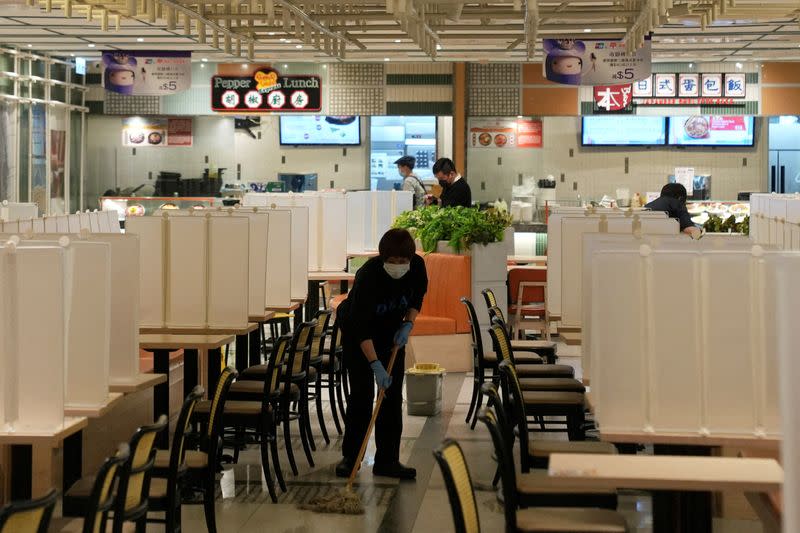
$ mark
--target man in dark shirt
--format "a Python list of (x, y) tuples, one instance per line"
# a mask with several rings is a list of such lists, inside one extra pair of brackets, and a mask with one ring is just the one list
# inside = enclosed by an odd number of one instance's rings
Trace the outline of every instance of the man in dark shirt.
[(683, 185), (678, 183), (669, 183), (662, 188), (660, 197), (646, 205), (645, 208), (654, 211), (662, 211), (666, 212), (668, 217), (677, 219), (680, 226), (680, 231), (689, 235), (694, 239), (698, 239), (702, 234), (701, 230), (694, 225), (686, 207), (687, 191)]
[(443, 207), (454, 207), (458, 206), (471, 207), (472, 203), (471, 196), (471, 190), (465, 179), (457, 172), (453, 161), (447, 158), (440, 158), (435, 163), (432, 170), (443, 190), (440, 198), (428, 197), (428, 203), (437, 204)]
[[(343, 357), (350, 384), (350, 395), (345, 416), (345, 431), (342, 449), (343, 460), (336, 467), (337, 477), (348, 477), (353, 468), (372, 415), (374, 392), (373, 378), (378, 387), (387, 391), (376, 421), (375, 432), (376, 450), (373, 474), (404, 479), (415, 479), (416, 470), (399, 463), (399, 450), (403, 424), (402, 411), (402, 386), (405, 368), (405, 346), (427, 290), (428, 280), (424, 261), (416, 252), (413, 238), (405, 229), (390, 229), (379, 242), (379, 256), (369, 260), (358, 270), (352, 289), (336, 311), (343, 334)], [(394, 344), (399, 348), (390, 376), (387, 367)]]

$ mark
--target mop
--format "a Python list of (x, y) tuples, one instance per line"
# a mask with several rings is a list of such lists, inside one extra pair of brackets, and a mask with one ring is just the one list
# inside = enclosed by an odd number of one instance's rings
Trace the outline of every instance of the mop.
[[(378, 413), (385, 395), (385, 389), (380, 389), (373, 411), (372, 416), (357, 457), (345, 488), (339, 489), (333, 494), (314, 498), (307, 503), (299, 505), (300, 509), (323, 513), (356, 514), (364, 514), (364, 509), (360, 497), (353, 489), (353, 483), (364, 457), (368, 443), (374, 427)], [(395, 345), (392, 350), (390, 360), (386, 372), (391, 375), (393, 367), (399, 347)]]

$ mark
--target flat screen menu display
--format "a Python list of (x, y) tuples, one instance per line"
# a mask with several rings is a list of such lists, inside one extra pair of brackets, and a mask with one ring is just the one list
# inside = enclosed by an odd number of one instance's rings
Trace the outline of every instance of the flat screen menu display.
[(662, 117), (640, 116), (615, 116), (588, 116), (582, 118), (582, 145), (588, 146), (664, 145), (666, 138), (666, 119)]
[(669, 144), (674, 145), (699, 146), (752, 146), (754, 142), (754, 121), (752, 116), (731, 116), (713, 115), (709, 116), (695, 115), (693, 116), (674, 116), (669, 118)]
[(356, 116), (285, 115), (280, 117), (280, 145), (357, 145), (361, 144), (360, 127), (360, 118)]

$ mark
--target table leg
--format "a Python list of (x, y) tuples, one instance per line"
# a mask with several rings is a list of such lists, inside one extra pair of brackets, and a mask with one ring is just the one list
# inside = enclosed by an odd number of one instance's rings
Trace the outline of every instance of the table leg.
[(294, 312), (293, 321), (293, 325), (294, 331), (298, 331), (303, 321), (303, 310), (304, 306), (300, 305)]
[[(154, 415), (153, 420), (157, 420), (162, 414), (169, 416), (169, 360), (170, 350), (153, 350), (153, 363), (154, 373), (167, 375), (167, 380), (163, 383), (156, 385), (154, 389)], [(161, 431), (156, 437), (155, 444), (160, 449), (168, 449), (169, 441), (169, 435), (167, 431)]]
[(207, 384), (208, 398), (212, 398), (216, 389), (220, 376), (221, 372), (222, 352), (221, 347), (207, 350), (208, 356), (208, 361), (207, 372), (208, 380)]
[(77, 481), (82, 477), (82, 442), (83, 432), (79, 431), (64, 440), (63, 447), (63, 459), (62, 482), (63, 492), (65, 492)]
[(249, 353), (248, 352), (248, 341), (250, 337), (246, 334), (242, 335), (237, 335), (235, 346), (236, 351), (235, 360), (235, 368), (240, 372), (247, 367)]
[(765, 493), (745, 493), (746, 498), (761, 521), (764, 533), (780, 533), (782, 525), (781, 515), (771, 500), (769, 494)]
[(198, 351), (193, 349), (184, 349), (184, 397), (188, 396), (197, 384), (201, 384), (198, 375), (198, 362), (199, 360)]
[(306, 306), (306, 316), (310, 317), (314, 317), (319, 309), (319, 298), (320, 282), (316, 280), (308, 280), (308, 292)]
[[(706, 533), (712, 531), (712, 496), (711, 492), (687, 491), (653, 491), (653, 533)], [(704, 456), (711, 456), (711, 447), (704, 446), (657, 445), (653, 446), (655, 455)]]
[[(249, 333), (248, 345), (249, 351), (249, 362), (247, 366), (252, 366), (261, 364), (261, 350), (262, 330), (263, 324), (259, 323), (258, 328), (255, 330)], [(240, 372), (245, 368), (240, 368), (236, 367)]]
[(10, 500), (27, 500), (32, 498), (32, 491), (33, 449), (31, 445), (11, 445), (11, 463), (10, 467), (11, 483)]

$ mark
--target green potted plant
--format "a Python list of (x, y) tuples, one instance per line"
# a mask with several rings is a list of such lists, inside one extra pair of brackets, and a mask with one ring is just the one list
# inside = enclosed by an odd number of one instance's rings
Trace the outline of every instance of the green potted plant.
[[(511, 218), (508, 213), (492, 209), (482, 211), (477, 209), (464, 207), (444, 208), (430, 206), (417, 210), (403, 213), (395, 220), (394, 227), (407, 229), (421, 244), (424, 251), (428, 253), (437, 251), (455, 253), (469, 253), (473, 245), (485, 245), (502, 242), (507, 228), (511, 226)], [(448, 246), (451, 250), (444, 249)]]

